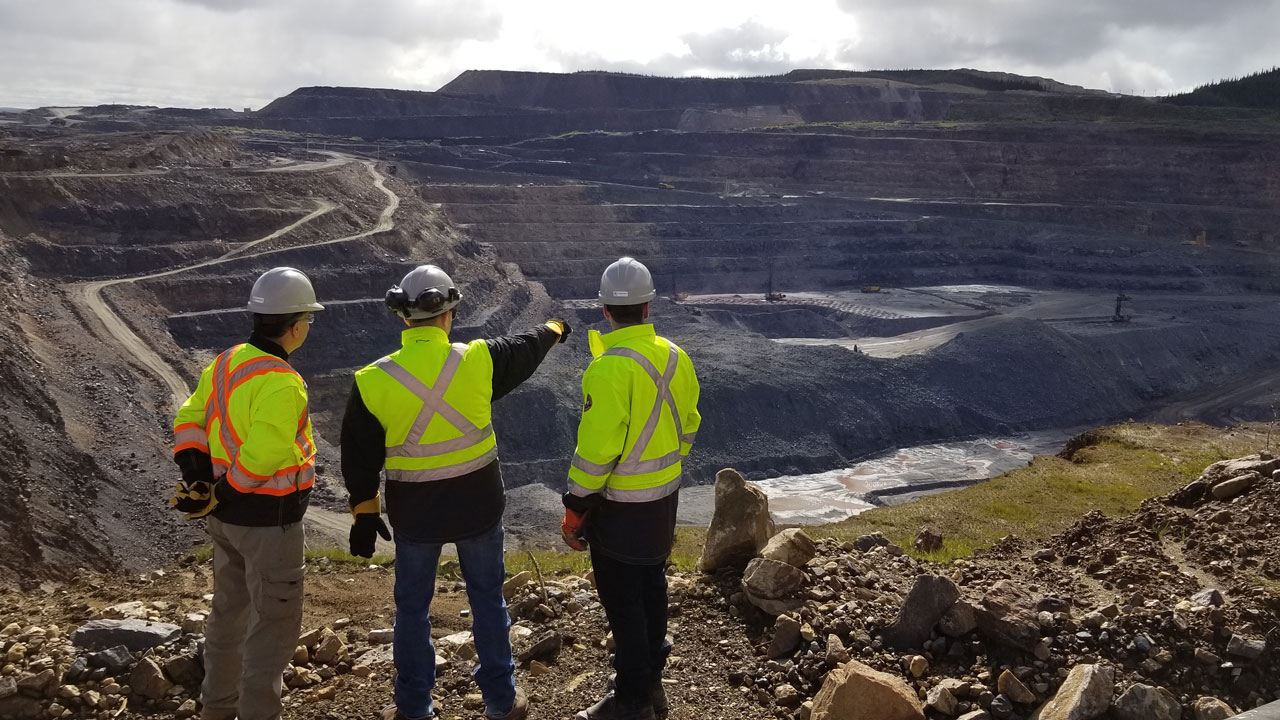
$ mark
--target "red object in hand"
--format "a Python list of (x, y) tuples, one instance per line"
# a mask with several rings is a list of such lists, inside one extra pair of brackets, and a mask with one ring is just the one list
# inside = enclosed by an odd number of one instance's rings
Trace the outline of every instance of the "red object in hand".
[(561, 525), (562, 537), (566, 545), (574, 550), (583, 551), (588, 550), (588, 544), (582, 538), (586, 517), (586, 513), (579, 513), (566, 507), (564, 518)]

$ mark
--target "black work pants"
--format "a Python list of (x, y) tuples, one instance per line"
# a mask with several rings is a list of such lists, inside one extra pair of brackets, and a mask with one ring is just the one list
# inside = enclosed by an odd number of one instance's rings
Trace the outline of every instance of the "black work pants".
[(629, 705), (649, 703), (652, 684), (659, 680), (671, 647), (666, 640), (668, 612), (667, 583), (664, 565), (639, 565), (624, 563), (593, 550), (591, 554), (597, 592), (604, 608), (616, 645), (614, 663), (616, 673), (615, 690), (618, 703)]

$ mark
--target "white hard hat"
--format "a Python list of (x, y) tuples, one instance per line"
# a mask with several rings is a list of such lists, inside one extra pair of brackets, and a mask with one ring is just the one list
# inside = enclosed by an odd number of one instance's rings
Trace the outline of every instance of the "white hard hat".
[(262, 274), (254, 283), (246, 309), (256, 314), (280, 315), (323, 310), (323, 306), (317, 302), (315, 293), (311, 283), (305, 274), (298, 270), (290, 267), (276, 267)]
[(638, 305), (652, 301), (657, 295), (650, 272), (643, 264), (631, 257), (623, 257), (607, 267), (602, 275), (599, 294), (602, 304), (619, 306), (628, 305)]
[(404, 276), (400, 284), (392, 287), (386, 294), (386, 303), (388, 307), (402, 317), (412, 320), (420, 320), (438, 316), (456, 307), (461, 302), (461, 296), (450, 276), (438, 266), (428, 264), (417, 267)]

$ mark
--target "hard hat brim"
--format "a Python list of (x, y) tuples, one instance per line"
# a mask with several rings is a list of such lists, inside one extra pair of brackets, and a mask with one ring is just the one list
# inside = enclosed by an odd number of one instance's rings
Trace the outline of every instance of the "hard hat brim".
[(655, 289), (641, 296), (624, 298), (616, 297), (606, 299), (603, 292), (598, 292), (598, 296), (602, 305), (619, 306), (638, 305), (650, 302), (656, 298), (657, 294)]

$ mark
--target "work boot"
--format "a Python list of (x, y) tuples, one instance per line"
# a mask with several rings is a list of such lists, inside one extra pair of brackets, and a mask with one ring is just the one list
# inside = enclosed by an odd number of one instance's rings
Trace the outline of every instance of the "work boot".
[[(659, 675), (655, 679), (651, 688), (651, 701), (655, 715), (662, 717), (668, 713), (670, 708), (665, 688)], [(607, 686), (611, 693), (616, 687), (616, 673), (611, 673), (608, 679)]]
[(485, 715), (490, 720), (525, 720), (528, 715), (528, 701), (525, 693), (522, 689), (517, 687), (515, 693), (515, 699), (512, 708), (502, 715)]
[(383, 720), (430, 720), (436, 716), (434, 714), (426, 716), (422, 718), (409, 718), (397, 709), (397, 707), (394, 703), (383, 708), (380, 712), (379, 717)]
[(632, 705), (618, 703), (614, 692), (610, 691), (599, 702), (575, 715), (575, 720), (657, 720), (652, 703), (648, 702)]

